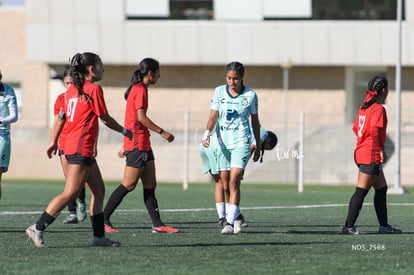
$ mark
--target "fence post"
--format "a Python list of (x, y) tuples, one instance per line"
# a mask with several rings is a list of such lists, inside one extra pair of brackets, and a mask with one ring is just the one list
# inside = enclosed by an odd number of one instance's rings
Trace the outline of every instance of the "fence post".
[(298, 173), (298, 192), (301, 193), (304, 191), (304, 185), (303, 181), (304, 171), (304, 132), (305, 131), (304, 124), (305, 124), (304, 119), (304, 112), (300, 112), (300, 129), (299, 134), (300, 132), (299, 143), (298, 162), (299, 162)]
[(186, 111), (184, 115), (184, 172), (183, 185), (183, 189), (186, 190), (188, 189), (189, 167), (189, 141), (190, 113), (189, 111)]

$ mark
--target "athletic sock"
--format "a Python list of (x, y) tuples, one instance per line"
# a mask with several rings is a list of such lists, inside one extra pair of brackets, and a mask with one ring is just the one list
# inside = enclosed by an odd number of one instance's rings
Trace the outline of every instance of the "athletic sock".
[(79, 204), (80, 203), (85, 203), (85, 198), (86, 194), (85, 193), (85, 188), (82, 188), (78, 197)]
[(387, 199), (386, 201), (387, 186), (384, 187), (380, 189), (376, 190), (375, 189), (374, 201), (374, 205), (378, 221), (381, 226), (388, 226), (387, 209)]
[(39, 230), (44, 231), (46, 228), (47, 227), (54, 222), (55, 218), (47, 213), (48, 212), (43, 212), (41, 216), (37, 222), (36, 223), (36, 229)]
[(349, 228), (354, 226), (355, 223), (358, 217), (362, 207), (364, 200), (364, 199), (368, 192), (368, 190), (357, 187), (349, 203), (349, 207), (348, 214), (345, 225)]
[(105, 207), (104, 212), (104, 221), (109, 221), (110, 217), (126, 195), (129, 192), (127, 188), (121, 184), (113, 191)]
[(93, 235), (96, 237), (100, 238), (105, 236), (104, 225), (104, 217), (103, 213), (98, 214), (93, 216), (90, 216), (93, 230)]
[(220, 203), (216, 203), (216, 208), (219, 219), (224, 218), (226, 216), (226, 212), (225, 203), (223, 202), (218, 202)]
[(68, 203), (68, 209), (70, 214), (76, 214), (76, 200), (74, 201), (72, 201)]
[(162, 226), (164, 225), (161, 220), (159, 212), (157, 200), (155, 196), (155, 189), (143, 189), (144, 202), (147, 209), (149, 215), (152, 221), (153, 227), (157, 227)]
[(240, 213), (240, 211), (239, 206), (231, 204), (229, 204), (229, 206), (227, 210), (226, 220), (229, 224), (233, 225), (235, 220)]

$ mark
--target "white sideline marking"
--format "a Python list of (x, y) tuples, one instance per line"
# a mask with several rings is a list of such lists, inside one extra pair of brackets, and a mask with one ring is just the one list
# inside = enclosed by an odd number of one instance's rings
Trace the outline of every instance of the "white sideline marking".
[[(281, 206), (274, 206), (252, 207), (241, 207), (241, 210), (254, 210), (289, 209), (300, 209), (315, 208), (338, 207), (347, 207), (349, 204), (317, 204), (313, 205), (303, 205)], [(215, 208), (195, 208), (193, 209), (161, 209), (160, 212), (196, 212), (211, 211), (215, 211)], [(0, 215), (25, 215), (42, 214), (44, 211), (0, 211)], [(117, 212), (125, 213), (132, 212), (146, 212), (146, 209), (120, 209), (115, 211)], [(414, 206), (414, 203), (388, 203), (389, 206)], [(373, 205), (373, 203), (366, 203), (363, 205)]]

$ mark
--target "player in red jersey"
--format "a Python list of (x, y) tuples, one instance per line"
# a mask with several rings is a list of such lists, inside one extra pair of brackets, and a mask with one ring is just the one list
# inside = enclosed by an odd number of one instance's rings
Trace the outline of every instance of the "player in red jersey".
[(174, 136), (157, 125), (147, 116), (148, 102), (148, 87), (156, 83), (160, 76), (159, 62), (151, 58), (145, 58), (139, 64), (138, 69), (134, 71), (129, 88), (125, 91), (125, 99), (127, 100), (125, 118), (125, 126), (133, 130), (133, 140), (124, 139), (124, 144), (119, 153), (120, 158), (126, 156), (126, 165), (122, 182), (112, 193), (104, 209), (105, 227), (105, 231), (115, 233), (120, 231), (113, 227), (110, 221), (110, 217), (126, 195), (134, 190), (140, 178), (143, 186), (143, 190), (144, 202), (152, 222), (152, 232), (155, 233), (161, 232), (172, 233), (178, 232), (178, 229), (167, 226), (161, 221), (155, 191), (157, 183), (156, 180), (154, 155), (151, 147), (149, 130), (156, 132), (169, 142), (174, 141)]
[[(68, 206), (69, 215), (62, 223), (68, 224), (72, 224), (84, 221), (86, 218), (85, 188), (83, 187), (80, 192), (78, 197), (79, 205), (77, 212), (76, 205), (77, 207), (76, 200), (69, 203)], [(67, 161), (64, 155), (64, 142), (66, 138), (66, 130), (64, 127), (59, 136), (58, 147), (58, 153), (63, 171), (65, 178), (66, 176), (67, 165)], [(58, 116), (60, 112), (64, 107), (65, 93), (61, 93), (57, 98), (55, 102), (54, 109), (54, 119), (53, 128), (57, 122)], [(63, 76), (63, 81), (66, 88), (73, 84), (73, 79), (71, 75), (71, 69), (69, 68), (64, 71)]]
[(50, 144), (46, 152), (49, 158), (57, 152), (59, 135), (65, 125), (67, 134), (64, 146), (64, 153), (68, 162), (65, 188), (63, 192), (51, 201), (37, 222), (26, 229), (26, 233), (34, 242), (37, 247), (42, 248), (47, 247), (43, 239), (43, 231), (51, 224), (62, 209), (71, 201), (75, 200), (87, 180), (87, 185), (91, 192), (90, 213), (93, 230), (92, 246), (117, 246), (121, 244), (105, 237), (103, 210), (105, 187), (100, 175), (91, 172), (97, 171), (95, 156), (95, 148), (98, 132), (98, 118), (109, 128), (121, 133), (128, 138), (132, 138), (132, 132), (124, 128), (109, 115), (106, 107), (101, 87), (93, 82), (101, 80), (104, 72), (102, 62), (98, 55), (86, 52), (81, 54), (77, 53), (71, 60), (73, 83), (68, 89), (65, 94), (64, 108), (60, 114), (55, 127), (52, 132)]
[(374, 205), (379, 225), (379, 233), (384, 234), (398, 234), (403, 232), (388, 224), (387, 206), (386, 199), (387, 185), (381, 165), (387, 161), (384, 149), (386, 135), (387, 121), (387, 117), (385, 107), (380, 104), (384, 104), (388, 93), (388, 82), (386, 78), (381, 76), (376, 76), (369, 81), (367, 95), (359, 110), (358, 115), (353, 125), (353, 130), (357, 137), (357, 144), (354, 154), (355, 162), (359, 168), (358, 183), (355, 191), (349, 203), (349, 208), (347, 218), (342, 230), (343, 234), (360, 234), (360, 231), (354, 226), (363, 204), (364, 199), (371, 187), (375, 188)]

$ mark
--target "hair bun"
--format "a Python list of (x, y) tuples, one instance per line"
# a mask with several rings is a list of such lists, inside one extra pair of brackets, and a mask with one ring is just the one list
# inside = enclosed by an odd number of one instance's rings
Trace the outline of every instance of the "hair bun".
[(80, 65), (81, 54), (80, 53), (76, 53), (72, 58), (70, 62), (70, 66), (72, 67), (76, 67)]

